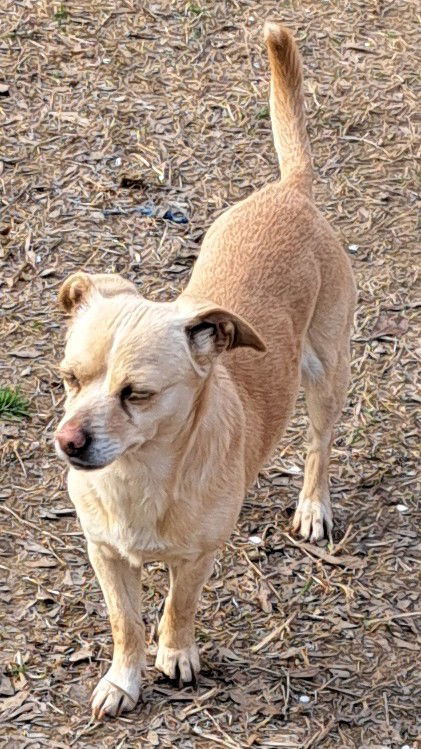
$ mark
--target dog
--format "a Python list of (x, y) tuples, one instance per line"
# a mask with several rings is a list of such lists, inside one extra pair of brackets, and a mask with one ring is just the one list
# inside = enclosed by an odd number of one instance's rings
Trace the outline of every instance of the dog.
[(193, 623), (201, 591), (212, 571), (215, 552), (228, 538), (239, 515), (245, 493), (281, 437), (294, 410), (300, 383), (304, 386), (310, 424), (304, 480), (293, 522), (293, 530), (314, 542), (331, 533), (332, 518), (328, 481), (328, 465), (334, 427), (344, 403), (349, 378), (350, 336), (356, 293), (350, 262), (332, 230), (313, 203), (311, 154), (305, 123), (301, 58), (290, 32), (277, 23), (266, 22), (265, 35), (271, 70), (270, 109), (274, 140), (281, 168), (281, 179), (264, 187), (219, 216), (207, 233), (187, 287), (175, 301), (158, 303), (142, 298), (134, 284), (115, 274), (74, 273), (60, 287), (59, 301), (70, 320), (62, 372), (66, 393), (65, 414), (55, 434), (56, 452), (69, 464), (68, 489), (87, 540), (89, 558), (98, 579), (108, 608), (114, 643), (112, 665), (95, 689), (91, 702), (94, 717), (115, 716), (134, 708), (139, 697), (145, 656), (144, 631), (141, 610), (141, 565), (149, 560), (163, 560), (169, 567), (170, 587), (159, 629), (156, 668), (181, 684), (194, 683), (200, 668)]

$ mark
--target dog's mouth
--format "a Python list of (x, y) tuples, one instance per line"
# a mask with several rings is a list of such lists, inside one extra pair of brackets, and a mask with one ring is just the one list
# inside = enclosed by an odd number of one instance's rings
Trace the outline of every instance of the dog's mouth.
[[(90, 463), (74, 456), (65, 456), (68, 463), (74, 468), (78, 470), (82, 470), (93, 471), (102, 469), (110, 465), (116, 460), (114, 459), (110, 461), (98, 464), (96, 463)], [(131, 451), (138, 445), (134, 444), (125, 449), (118, 457), (122, 457)]]
[(66, 460), (71, 466), (79, 471), (97, 471), (101, 468), (106, 468), (104, 467), (109, 464), (106, 463), (90, 463), (85, 460), (81, 460), (81, 458), (76, 458), (75, 456), (71, 456), (66, 455)]
[(92, 464), (78, 459), (73, 457), (67, 457), (68, 463), (74, 468), (78, 470), (82, 470), (91, 471), (98, 470), (106, 467), (107, 463), (101, 464)]
[(109, 463), (94, 463), (76, 456), (70, 456), (65, 453), (60, 447), (56, 440), (55, 443), (56, 453), (59, 458), (70, 466), (78, 470), (92, 471), (101, 469), (105, 467)]

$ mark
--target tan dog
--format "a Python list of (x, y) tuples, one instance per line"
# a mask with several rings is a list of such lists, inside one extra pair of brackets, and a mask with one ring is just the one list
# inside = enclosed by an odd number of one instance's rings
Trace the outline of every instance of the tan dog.
[(185, 684), (194, 680), (200, 666), (194, 635), (194, 618), (201, 590), (212, 570), (215, 551), (231, 534), (247, 489), (284, 431), (293, 410), (301, 380), (304, 384), (310, 420), (310, 441), (303, 486), (293, 524), (304, 537), (319, 540), (332, 524), (328, 484), (328, 464), (333, 428), (344, 402), (349, 374), (349, 340), (355, 300), (355, 290), (349, 260), (311, 200), (312, 173), (310, 150), (305, 128), (300, 57), (291, 35), (280, 26), (269, 22), (265, 29), (272, 74), (271, 113), (275, 143), (282, 169), (282, 180), (263, 188), (219, 217), (207, 233), (187, 289), (172, 303), (155, 303), (142, 298), (133, 284), (118, 276), (78, 273), (67, 279), (60, 292), (60, 303), (72, 317), (62, 369), (67, 392), (66, 413), (56, 433), (57, 452), (70, 464), (68, 486), (88, 543), (89, 556), (103, 591), (110, 617), (114, 642), (112, 666), (93, 692), (92, 705), (96, 718), (134, 708), (139, 696), (145, 648), (140, 595), (140, 567), (145, 560), (165, 560), (170, 569), (170, 589), (161, 623), (156, 667)]

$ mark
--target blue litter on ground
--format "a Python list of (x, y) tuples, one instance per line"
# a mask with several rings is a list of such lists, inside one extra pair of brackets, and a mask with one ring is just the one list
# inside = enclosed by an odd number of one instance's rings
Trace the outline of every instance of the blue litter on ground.
[(168, 210), (167, 210), (163, 216), (163, 219), (165, 219), (173, 222), (179, 224), (184, 224), (188, 223), (188, 220), (186, 216), (179, 211), (173, 211), (170, 209)]
[(181, 211), (174, 209), (170, 208), (166, 210), (164, 214), (159, 215), (158, 208), (152, 201), (148, 201), (144, 203), (137, 206), (135, 210), (142, 215), (150, 217), (155, 217), (162, 218), (178, 224), (184, 224), (188, 223), (188, 219)]
[(163, 215), (157, 206), (151, 201), (147, 201), (146, 203), (140, 204), (133, 208), (124, 209), (118, 208), (104, 209), (103, 212), (104, 216), (115, 215), (125, 215), (129, 213), (138, 213), (143, 216), (161, 218), (177, 224), (187, 224), (189, 220), (180, 210), (168, 208)]

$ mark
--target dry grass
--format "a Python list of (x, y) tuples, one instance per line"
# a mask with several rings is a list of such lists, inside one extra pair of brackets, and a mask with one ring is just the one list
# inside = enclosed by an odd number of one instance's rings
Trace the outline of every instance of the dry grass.
[[(61, 5), (43, 0), (3, 0), (0, 12), (2, 70), (0, 82), (3, 209), (1, 225), (1, 386), (18, 386), (29, 402), (30, 419), (1, 422), (1, 540), (2, 662), (7, 666), (0, 684), (0, 747), (17, 747), (306, 747), (416, 747), (420, 688), (416, 678), (418, 589), (416, 576), (417, 530), (417, 360), (415, 276), (415, 160), (416, 2), (378, 0), (289, 2), (208, 0), (143, 3), (132, 0), (81, 0)], [(248, 497), (236, 532), (221, 556), (201, 602), (198, 630), (205, 670), (197, 693), (176, 691), (154, 672), (152, 653), (167, 578), (161, 564), (148, 565), (144, 578), (150, 656), (142, 703), (128, 717), (101, 725), (89, 723), (88, 696), (111, 655), (110, 631), (100, 590), (87, 563), (84, 541), (66, 495), (63, 471), (55, 459), (50, 439), (61, 409), (62, 389), (55, 370), (63, 345), (63, 328), (54, 300), (61, 281), (73, 269), (116, 270), (137, 281), (142, 292), (158, 299), (173, 296), (186, 280), (205, 229), (222, 209), (275, 177), (277, 168), (267, 115), (268, 73), (261, 38), (262, 18), (281, 17), (298, 36), (305, 61), (309, 127), (317, 174), (317, 200), (352, 252), (360, 293), (353, 348), (354, 360), (352, 387), (333, 456), (332, 491), (336, 522), (335, 551), (298, 544), (287, 535), (288, 520), (302, 481), (304, 413), (300, 410), (279, 450)], [(190, 220), (184, 225), (161, 218), (167, 210), (179, 211)], [(154, 201), (155, 219), (141, 215), (146, 201)]]

